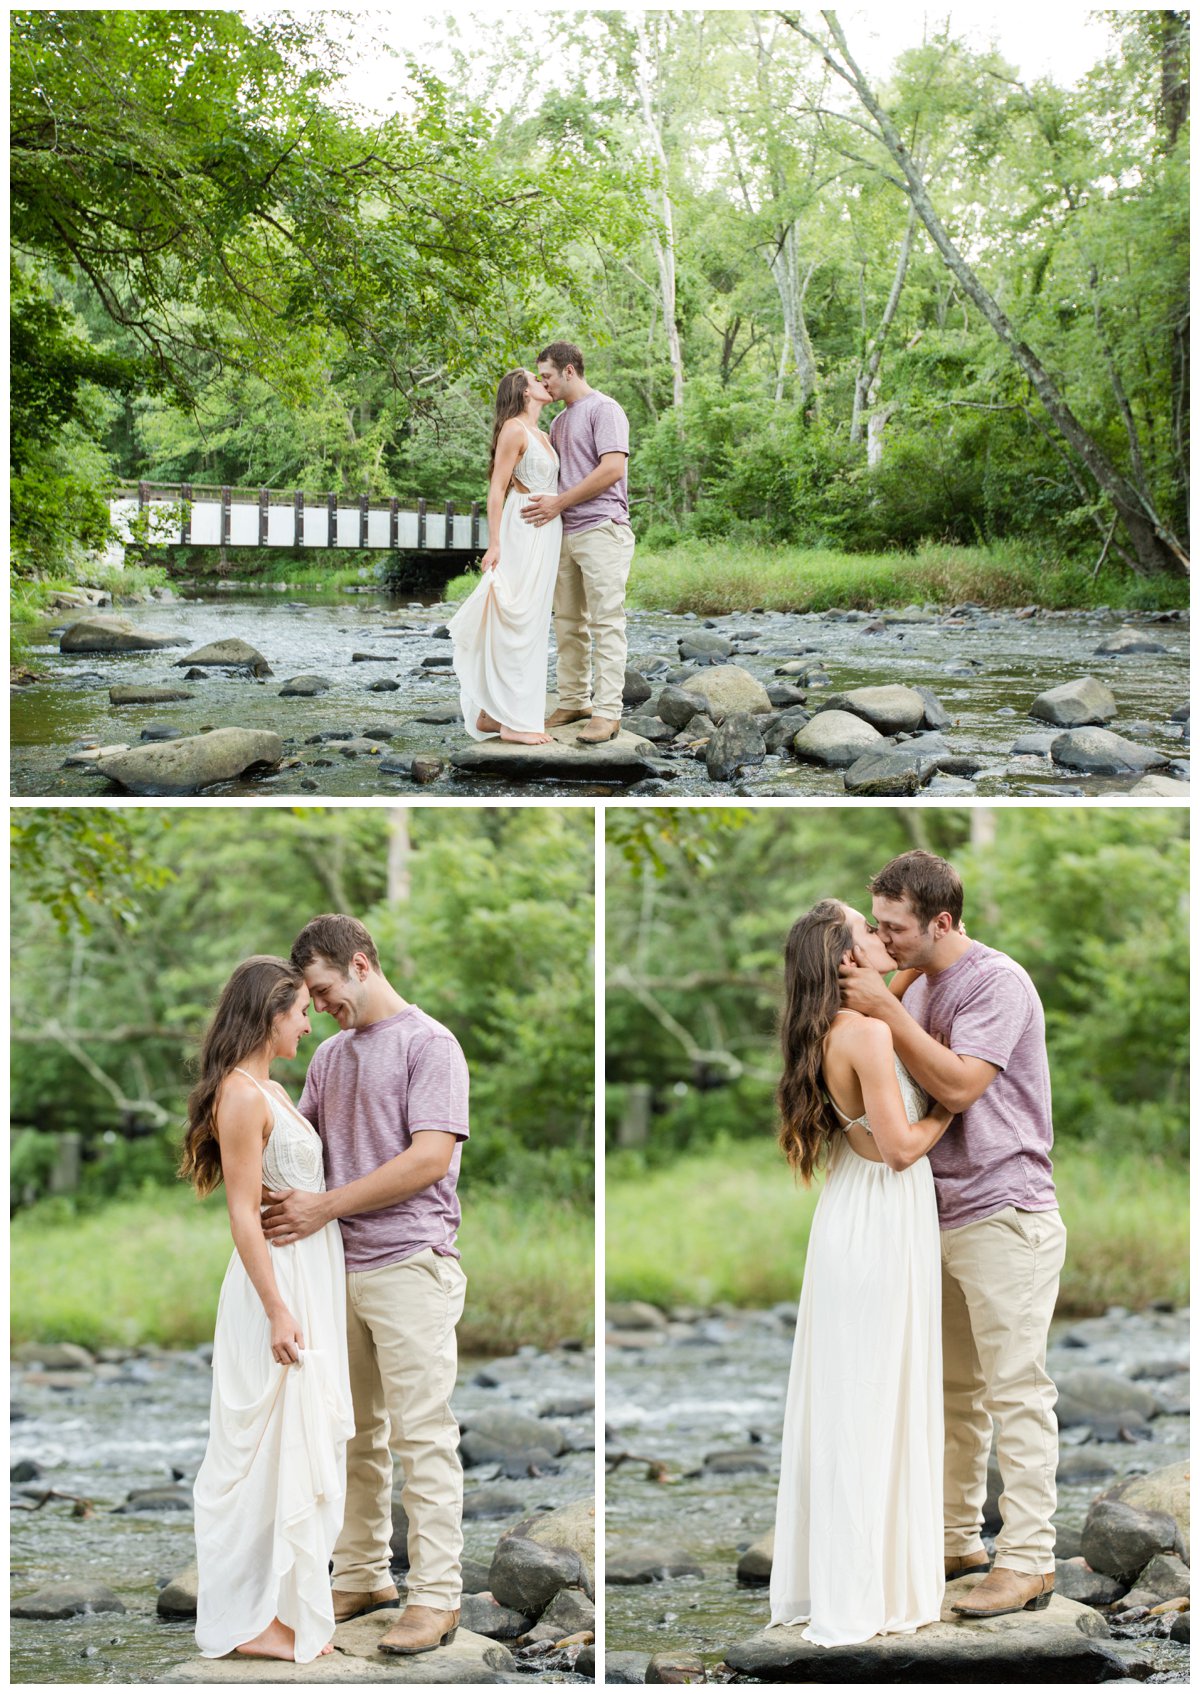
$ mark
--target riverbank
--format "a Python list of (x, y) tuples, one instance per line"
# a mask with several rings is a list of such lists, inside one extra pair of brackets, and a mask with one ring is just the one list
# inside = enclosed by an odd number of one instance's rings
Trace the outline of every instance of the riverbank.
[[(663, 1307), (721, 1302), (754, 1309), (797, 1298), (817, 1186), (808, 1191), (794, 1182), (771, 1142), (732, 1142), (702, 1155), (685, 1156), (658, 1171), (610, 1170), (606, 1185), (606, 1271), (608, 1300), (644, 1300)], [(1055, 1178), (1070, 1240), (1058, 1307), (1060, 1314), (1089, 1315), (1116, 1305), (1136, 1308), (1164, 1296), (1183, 1306), (1189, 1289), (1189, 1194), (1187, 1170), (1130, 1157), (1117, 1162), (1070, 1146), (1056, 1151)]]
[[(194, 1347), (211, 1340), (220, 1285), (232, 1250), (222, 1191), (199, 1204), (183, 1188), (148, 1191), (137, 1198), (116, 1201), (94, 1213), (77, 1216), (61, 1201), (52, 1201), (18, 1214), (11, 1224), (11, 1329), (13, 1341), (71, 1341), (92, 1349), (108, 1346)], [(589, 1341), (594, 1333), (592, 1212), (531, 1196), (477, 1190), (463, 1195), (464, 1222), (458, 1239), (470, 1283), (466, 1309), (458, 1330), (460, 1349), (469, 1354), (513, 1353), (521, 1346), (551, 1347), (567, 1339)]]
[[(905, 607), (913, 603), (949, 607), (968, 602), (995, 609), (1035, 605), (1048, 610), (1109, 608), (1125, 611), (1162, 611), (1189, 606), (1189, 580), (1171, 577), (1140, 578), (1125, 570), (1106, 569), (1094, 577), (1090, 566), (1052, 558), (1032, 547), (1005, 543), (969, 548), (929, 542), (910, 554), (853, 555), (831, 550), (743, 543), (687, 541), (666, 549), (637, 548), (626, 599), (630, 609), (714, 616), (749, 612), (757, 608), (783, 612), (821, 612), (835, 608), (864, 609)], [(470, 574), (453, 579), (444, 590), (447, 600), (462, 600), (478, 579)]]

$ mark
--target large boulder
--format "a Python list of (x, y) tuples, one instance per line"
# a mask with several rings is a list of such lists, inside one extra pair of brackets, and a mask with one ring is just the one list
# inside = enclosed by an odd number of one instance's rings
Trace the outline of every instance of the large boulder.
[(211, 643), (177, 661), (176, 664), (202, 667), (217, 666), (247, 667), (255, 676), (264, 677), (273, 674), (264, 656), (249, 644), (237, 638), (229, 638)]
[(741, 712), (755, 714), (771, 712), (772, 707), (766, 688), (748, 671), (737, 665), (716, 665), (697, 675), (690, 675), (683, 684), (686, 690), (703, 697), (709, 716), (719, 725), (726, 716)]
[(843, 779), (846, 792), (856, 796), (912, 796), (930, 781), (939, 768), (938, 757), (904, 746), (883, 748), (865, 753), (846, 770)]
[(192, 699), (194, 695), (193, 691), (167, 686), (128, 687), (116, 686), (109, 689), (110, 705), (118, 706), (167, 703)]
[(580, 1559), (585, 1575), (586, 1591), (594, 1592), (596, 1511), (594, 1500), (582, 1499), (535, 1518), (526, 1520), (513, 1531), (548, 1547), (573, 1551)]
[(1165, 1512), (1175, 1520), (1185, 1541), (1190, 1537), (1190, 1462), (1183, 1460), (1126, 1480), (1108, 1491), (1108, 1496), (1140, 1509)]
[(551, 1422), (505, 1407), (494, 1407), (463, 1415), (462, 1431), (481, 1435), (499, 1449), (513, 1450), (529, 1447), (545, 1447), (554, 1455), (564, 1453), (567, 1445), (560, 1430)]
[(60, 636), (60, 652), (98, 654), (161, 649), (182, 644), (179, 637), (158, 635), (137, 627), (127, 619), (116, 617), (91, 617), (78, 620), (67, 627)]
[(489, 1589), (499, 1604), (532, 1617), (539, 1617), (562, 1589), (585, 1586), (586, 1576), (579, 1553), (563, 1547), (549, 1546), (520, 1535), (507, 1535), (496, 1546), (489, 1572)]
[(104, 1612), (124, 1613), (127, 1609), (118, 1596), (105, 1585), (97, 1582), (65, 1582), (47, 1585), (14, 1601), (10, 1609), (11, 1616), (25, 1619), (58, 1620)]
[(1145, 771), (1169, 765), (1170, 759), (1152, 748), (1129, 741), (1113, 732), (1099, 728), (1087, 727), (1069, 731), (1055, 739), (1051, 749), (1051, 756), (1054, 762), (1066, 768), (1087, 774), (1104, 775), (1139, 775)]
[(864, 687), (830, 696), (821, 707), (821, 711), (834, 710), (851, 713), (863, 719), (884, 735), (916, 730), (923, 724), (929, 707), (925, 698), (918, 690), (902, 685), (885, 685)]
[(1057, 1371), (1056, 1378), (1058, 1393), (1056, 1416), (1059, 1426), (1063, 1428), (1122, 1418), (1137, 1422), (1154, 1417), (1161, 1408), (1154, 1393), (1142, 1384), (1133, 1382), (1116, 1371), (1099, 1367), (1084, 1367)]
[(1081, 1539), (1081, 1552), (1091, 1568), (1128, 1583), (1132, 1583), (1157, 1554), (1172, 1554), (1182, 1550), (1182, 1538), (1174, 1518), (1165, 1512), (1134, 1506), (1114, 1497), (1110, 1494), (1098, 1496), (1089, 1509)]
[(657, 772), (651, 743), (623, 730), (608, 742), (590, 746), (575, 739), (581, 725), (574, 724), (547, 731), (551, 738), (549, 744), (531, 745), (503, 742), (497, 736), (454, 751), (450, 763), (458, 772), (509, 781), (552, 779), (560, 780), (636, 782)]
[(749, 712), (736, 712), (726, 716), (709, 739), (705, 751), (706, 770), (713, 781), (730, 781), (742, 767), (761, 763), (766, 756), (766, 747), (762, 735)]
[(1117, 706), (1111, 691), (1095, 677), (1086, 675), (1045, 691), (1035, 698), (1030, 708), (1030, 715), (1064, 729), (1070, 729), (1088, 725), (1102, 725), (1117, 716)]
[(1128, 626), (1124, 626), (1103, 640), (1094, 651), (1096, 656), (1108, 657), (1135, 654), (1162, 653), (1168, 650), (1165, 645), (1143, 632)]
[(793, 751), (800, 760), (836, 767), (852, 766), (864, 753), (881, 750), (885, 739), (877, 730), (858, 715), (841, 711), (823, 711), (817, 713), (793, 739)]
[(623, 704), (627, 707), (635, 707), (649, 700), (653, 692), (651, 685), (640, 672), (626, 666), (623, 690)]
[(276, 767), (283, 757), (283, 741), (271, 731), (225, 728), (165, 743), (133, 747), (97, 760), (94, 765), (104, 776), (134, 794), (151, 796), (194, 794), (210, 786), (233, 779), (253, 770)]

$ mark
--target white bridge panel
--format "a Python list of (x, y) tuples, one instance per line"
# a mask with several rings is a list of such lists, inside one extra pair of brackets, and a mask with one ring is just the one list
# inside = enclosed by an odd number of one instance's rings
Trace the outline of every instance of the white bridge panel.
[(471, 532), (472, 522), (469, 515), (465, 516), (456, 514), (453, 520), (452, 530), (453, 538), (452, 546), (457, 549), (469, 549), (471, 544)]
[(324, 507), (318, 508), (305, 506), (303, 513), (303, 544), (307, 546), (325, 546), (328, 542), (328, 512)]
[(386, 510), (371, 510), (368, 515), (368, 546), (387, 548), (390, 543), (390, 513)]
[(347, 507), (338, 505), (335, 534), (337, 546), (356, 548), (360, 545), (360, 513), (357, 507)]
[(191, 540), (194, 545), (219, 545), (221, 541), (221, 508), (219, 502), (207, 501), (193, 501), (191, 505)]
[(398, 544), (400, 548), (416, 548), (418, 535), (418, 518), (416, 512), (399, 512), (398, 517)]
[(230, 545), (257, 546), (259, 531), (259, 511), (257, 505), (233, 504), (230, 509)]
[(428, 513), (426, 523), (426, 547), (443, 549), (446, 544), (446, 527), (445, 516), (444, 512), (438, 514)]
[(268, 518), (267, 541), (269, 545), (292, 546), (295, 540), (295, 513), (291, 506), (273, 506), (268, 509)]

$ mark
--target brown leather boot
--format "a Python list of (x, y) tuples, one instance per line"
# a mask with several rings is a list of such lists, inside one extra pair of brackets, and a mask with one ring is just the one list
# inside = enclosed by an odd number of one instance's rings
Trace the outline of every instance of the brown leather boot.
[(581, 731), (576, 738), (579, 743), (591, 745), (606, 742), (616, 737), (620, 729), (620, 721), (593, 715), (588, 729)]
[(974, 1553), (962, 1556), (945, 1556), (945, 1580), (949, 1582), (965, 1575), (985, 1573), (991, 1569), (991, 1557), (982, 1549)]
[(377, 1642), (377, 1649), (384, 1653), (396, 1655), (412, 1655), (430, 1651), (442, 1645), (449, 1645), (454, 1639), (460, 1618), (460, 1610), (445, 1611), (425, 1606), (408, 1604), (398, 1620)]
[(1052, 1597), (1055, 1579), (1053, 1574), (1029, 1575), (997, 1566), (963, 1600), (952, 1607), (954, 1613), (969, 1619), (987, 1619), (1023, 1610), (1037, 1611), (1047, 1608)]
[(395, 1586), (390, 1585), (382, 1590), (357, 1592), (333, 1590), (332, 1597), (335, 1623), (342, 1623), (354, 1617), (390, 1607), (399, 1606), (399, 1594)]
[(589, 719), (591, 715), (590, 710), (586, 709), (581, 710), (559, 707), (554, 710), (546, 720), (545, 725), (546, 729), (561, 727), (571, 723)]

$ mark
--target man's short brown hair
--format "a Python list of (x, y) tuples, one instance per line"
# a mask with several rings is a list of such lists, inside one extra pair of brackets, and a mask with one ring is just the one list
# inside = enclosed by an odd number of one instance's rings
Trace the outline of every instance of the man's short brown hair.
[(569, 363), (581, 378), (584, 374), (584, 355), (577, 345), (564, 341), (556, 341), (544, 348), (537, 356), (537, 362), (550, 361), (561, 374)]
[(361, 952), (366, 956), (374, 970), (381, 971), (377, 950), (370, 934), (362, 923), (350, 916), (342, 914), (322, 914), (309, 921), (297, 937), (291, 950), (291, 964), (302, 972), (319, 956), (336, 966), (343, 977), (348, 976), (354, 955)]
[(923, 929), (927, 929), (940, 912), (947, 912), (956, 926), (961, 921), (963, 906), (963, 888), (958, 873), (947, 861), (926, 850), (917, 849), (899, 856), (883, 867), (868, 883), (870, 894), (884, 898), (907, 901)]

